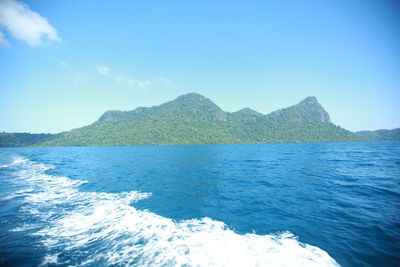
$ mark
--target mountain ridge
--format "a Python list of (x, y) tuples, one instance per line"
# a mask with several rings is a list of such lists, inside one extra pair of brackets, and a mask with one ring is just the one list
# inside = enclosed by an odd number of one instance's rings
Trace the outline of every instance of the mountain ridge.
[(110, 110), (105, 112), (92, 124), (61, 133), (55, 134), (0, 133), (0, 146), (71, 146), (114, 145), (163, 145), (251, 143), (351, 141), (386, 140), (400, 140), (400, 132), (390, 130), (377, 133), (364, 132), (354, 133), (332, 123), (328, 113), (314, 96), (307, 97), (298, 103), (287, 108), (279, 109), (268, 114), (263, 114), (249, 108), (244, 108), (234, 112), (226, 112), (208, 98), (196, 93), (188, 93), (160, 105), (149, 107), (138, 107), (129, 111)]

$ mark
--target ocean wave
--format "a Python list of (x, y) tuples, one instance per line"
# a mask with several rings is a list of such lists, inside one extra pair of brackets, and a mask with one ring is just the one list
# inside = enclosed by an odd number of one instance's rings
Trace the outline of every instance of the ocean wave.
[(65, 177), (49, 175), (45, 171), (55, 166), (38, 163), (25, 159), (12, 162), (13, 169), (17, 166), (17, 177), (14, 182), (22, 184), (25, 188), (14, 193), (14, 197), (20, 197), (29, 206), (23, 210), (40, 219), (41, 225), (21, 226), (13, 231), (22, 231), (26, 229), (35, 229), (32, 234), (40, 238), (42, 244), (49, 253), (42, 259), (42, 265), (54, 264), (71, 265), (122, 265), (145, 266), (339, 266), (323, 249), (302, 243), (290, 232), (265, 235), (258, 235), (253, 233), (237, 234), (222, 222), (207, 218), (177, 221), (156, 214), (146, 210), (137, 210), (132, 204), (152, 195), (135, 191), (117, 193), (91, 192), (80, 191), (79, 187), (88, 181), (76, 180)]

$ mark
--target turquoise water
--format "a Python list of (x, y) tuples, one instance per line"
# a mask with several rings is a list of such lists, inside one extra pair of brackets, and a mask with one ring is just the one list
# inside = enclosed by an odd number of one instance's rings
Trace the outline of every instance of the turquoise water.
[(324, 143), (180, 146), (104, 147), (16, 148), (0, 148), (0, 266), (60, 266), (81, 265), (88, 266), (125, 265), (148, 266), (306, 266), (396, 266), (400, 261), (400, 142), (370, 142), (366, 143)]

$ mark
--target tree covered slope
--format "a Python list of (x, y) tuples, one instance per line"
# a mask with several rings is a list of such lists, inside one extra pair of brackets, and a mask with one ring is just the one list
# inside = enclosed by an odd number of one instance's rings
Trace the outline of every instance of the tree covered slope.
[(384, 130), (368, 131), (364, 131), (356, 132), (356, 134), (361, 140), (374, 141), (396, 141), (400, 140), (400, 128), (396, 128), (398, 129), (388, 130)]
[(354, 141), (369, 140), (365, 134), (353, 133), (333, 124), (330, 120), (329, 115), (319, 103), (315, 97), (308, 97), (296, 105), (264, 115), (247, 108), (231, 113), (222, 110), (208, 98), (195, 93), (190, 93), (179, 97), (172, 101), (153, 107), (140, 107), (130, 111), (107, 111), (97, 121), (90, 125), (55, 135), (37, 135), (4, 133), (0, 134), (0, 146), (73, 146), (96, 145), (157, 145), (190, 144), (258, 143), (279, 142), (307, 142), (330, 141)]
[(41, 134), (19, 133), (7, 133), (3, 132), (1, 133), (0, 134), (0, 147), (4, 147), (6, 146), (10, 147), (23, 146), (31, 146), (36, 145), (57, 137), (59, 135), (47, 134)]

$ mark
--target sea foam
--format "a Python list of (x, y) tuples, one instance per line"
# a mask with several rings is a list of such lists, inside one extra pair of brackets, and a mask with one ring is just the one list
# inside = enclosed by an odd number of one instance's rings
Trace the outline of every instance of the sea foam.
[(27, 204), (23, 211), (31, 214), (41, 220), (37, 225), (22, 226), (13, 231), (22, 231), (26, 228), (35, 229), (32, 234), (40, 238), (42, 244), (49, 253), (43, 258), (42, 265), (54, 264), (71, 265), (122, 265), (145, 266), (338, 266), (335, 260), (320, 248), (299, 242), (297, 238), (289, 232), (265, 235), (258, 235), (253, 233), (237, 234), (222, 222), (207, 218), (177, 221), (163, 217), (149, 211), (136, 209), (133, 205), (136, 201), (152, 196), (150, 193), (141, 193), (136, 191), (124, 192), (116, 194), (100, 192), (83, 192), (78, 189), (85, 181), (50, 175), (45, 172), (54, 166), (39, 163), (20, 158), (6, 166), (15, 169), (17, 177), (13, 182), (22, 184), (24, 188), (8, 198), (18, 197)]

